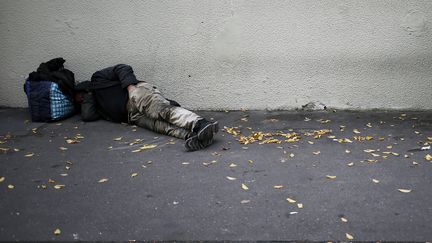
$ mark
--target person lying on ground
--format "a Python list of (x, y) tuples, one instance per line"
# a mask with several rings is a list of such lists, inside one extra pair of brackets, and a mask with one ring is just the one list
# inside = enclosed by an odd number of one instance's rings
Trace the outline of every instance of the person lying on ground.
[(128, 65), (123, 64), (119, 64), (98, 71), (93, 74), (90, 81), (86, 81), (76, 84), (76, 90), (75, 101), (81, 105), (81, 114), (83, 121), (92, 121), (102, 118), (114, 122), (126, 122), (163, 134), (186, 140), (185, 146), (188, 151), (193, 151), (202, 149), (209, 146), (213, 143), (213, 137), (219, 131), (218, 122), (211, 122), (193, 112), (181, 107), (177, 102), (165, 98), (159, 90), (153, 85), (147, 82), (137, 80), (132, 68)]

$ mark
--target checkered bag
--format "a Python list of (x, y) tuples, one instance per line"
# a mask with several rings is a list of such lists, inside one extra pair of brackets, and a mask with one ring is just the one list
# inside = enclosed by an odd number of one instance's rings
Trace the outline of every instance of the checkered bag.
[(71, 116), (75, 113), (75, 109), (73, 101), (64, 94), (60, 89), (57, 83), (49, 81), (34, 81), (26, 80), (24, 87), (28, 99), (28, 103), (32, 121), (37, 122), (44, 122), (57, 121)]

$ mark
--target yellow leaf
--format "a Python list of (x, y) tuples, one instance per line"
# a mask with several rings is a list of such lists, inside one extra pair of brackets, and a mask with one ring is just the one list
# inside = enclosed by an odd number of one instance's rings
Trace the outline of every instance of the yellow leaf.
[(325, 176), (329, 179), (336, 179), (336, 176), (328, 175)]
[(243, 190), (249, 190), (248, 186), (243, 183), (242, 184), (241, 186)]
[(303, 208), (303, 204), (302, 203), (298, 203), (297, 205), (299, 209), (302, 209)]
[(137, 173), (132, 173), (131, 176), (132, 178), (137, 176), (139, 174)]
[(275, 189), (281, 189), (285, 186), (281, 185), (277, 185), (273, 186)]
[(342, 217), (340, 218), (342, 222), (348, 222), (348, 220), (346, 218)]
[(155, 144), (146, 144), (140, 147), (141, 150), (149, 149), (157, 147), (157, 145)]
[(367, 149), (365, 150), (364, 151), (364, 152), (369, 153), (375, 152), (376, 150), (371, 149)]
[(376, 179), (372, 179), (373, 182), (375, 183), (379, 183), (380, 181)]
[(61, 189), (65, 187), (66, 186), (62, 184), (58, 184), (53, 187), (56, 189)]
[(5, 179), (5, 177), (0, 177), (0, 183), (4, 181)]
[(408, 193), (412, 191), (412, 189), (399, 189), (397, 190), (403, 193)]
[(346, 238), (350, 240), (353, 240), (354, 239), (352, 235), (347, 233), (346, 234)]
[(428, 154), (425, 156), (426, 161), (427, 160), (428, 161), (432, 161), (432, 155)]
[(74, 144), (80, 142), (77, 140), (72, 139), (68, 139), (65, 141), (69, 144)]
[(28, 153), (30, 154), (26, 154), (25, 157), (31, 157), (35, 154), (33, 153)]
[(229, 180), (234, 181), (232, 180), (236, 180), (236, 178), (227, 176), (226, 178)]
[(122, 139), (122, 137), (117, 137), (119, 138), (115, 138), (112, 140), (117, 141), (121, 141)]
[(248, 160), (248, 163), (253, 164), (255, 162), (252, 160)]
[(53, 233), (55, 234), (53, 235), (60, 235), (61, 234), (61, 230), (57, 228), (58, 229), (55, 229)]
[(98, 181), (99, 183), (103, 183), (108, 181), (108, 178), (103, 178)]
[(290, 203), (296, 203), (296, 200), (289, 198), (285, 199)]

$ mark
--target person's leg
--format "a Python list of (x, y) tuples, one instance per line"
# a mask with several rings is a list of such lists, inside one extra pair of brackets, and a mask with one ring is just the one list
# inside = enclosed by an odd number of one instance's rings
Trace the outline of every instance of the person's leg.
[(218, 126), (217, 122), (210, 122), (193, 112), (181, 107), (170, 105), (170, 102), (163, 97), (159, 90), (150, 84), (146, 83), (139, 83), (134, 91), (130, 95), (131, 102), (135, 105), (140, 112), (146, 114), (147, 117), (158, 120), (162, 119), (178, 127), (184, 128), (187, 130), (197, 133), (199, 140), (210, 140), (218, 130)]
[(133, 121), (133, 123), (140, 127), (146, 128), (155, 132), (162, 134), (167, 135), (185, 140), (194, 135), (192, 132), (187, 130), (183, 128), (178, 127), (167, 122), (162, 120), (158, 120), (146, 117), (147, 116), (142, 116), (135, 121)]

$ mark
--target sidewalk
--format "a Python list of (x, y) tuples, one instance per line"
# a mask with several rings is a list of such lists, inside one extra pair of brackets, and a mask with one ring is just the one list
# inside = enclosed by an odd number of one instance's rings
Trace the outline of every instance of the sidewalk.
[[(104, 121), (83, 123), (78, 116), (56, 123), (31, 123), (26, 109), (0, 109), (0, 116), (0, 214), (0, 241), (19, 240), (282, 240), (347, 241), (352, 237), (354, 241), (432, 241), (432, 162), (426, 159), (432, 150), (420, 150), (428, 142), (432, 145), (432, 112), (268, 112), (264, 111), (198, 112), (206, 117), (218, 120), (223, 130), (218, 133), (215, 144), (207, 149), (195, 152), (185, 152), (183, 141), (124, 124), (117, 124)], [(252, 131), (259, 132), (250, 137)]]

